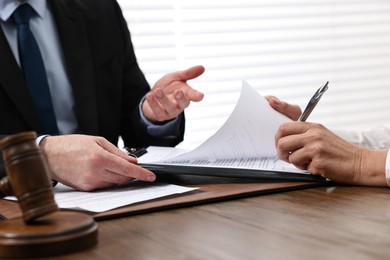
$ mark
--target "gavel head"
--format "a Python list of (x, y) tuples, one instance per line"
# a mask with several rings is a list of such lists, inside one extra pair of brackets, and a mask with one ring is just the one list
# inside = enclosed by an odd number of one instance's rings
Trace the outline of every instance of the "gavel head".
[(38, 218), (59, 210), (55, 202), (47, 164), (45, 159), (39, 148), (35, 142), (36, 136), (36, 132), (25, 132), (6, 137), (0, 140), (0, 149), (3, 153), (4, 164), (7, 174), (7, 180), (1, 182), (8, 184), (9, 190), (14, 194), (7, 194), (16, 196), (23, 214), (24, 223), (29, 223)]

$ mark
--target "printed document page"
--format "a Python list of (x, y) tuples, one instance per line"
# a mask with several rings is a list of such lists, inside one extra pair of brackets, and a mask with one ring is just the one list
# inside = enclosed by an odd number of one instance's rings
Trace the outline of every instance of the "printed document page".
[[(54, 194), (55, 200), (59, 207), (63, 209), (74, 209), (95, 212), (102, 212), (123, 206), (177, 194), (186, 193), (198, 189), (196, 188), (185, 187), (171, 184), (157, 183), (149, 183), (138, 181), (134, 181), (126, 185), (114, 188), (88, 192), (78, 191), (72, 188), (59, 183), (54, 188)], [(9, 196), (4, 199), (12, 200), (16, 200), (15, 196)]]
[(232, 113), (225, 123), (216, 133), (195, 149), (191, 151), (167, 147), (148, 147), (146, 154), (138, 158), (139, 163), (150, 164), (162, 164), (194, 166), (221, 167), (255, 169), (270, 170), (292, 172), (305, 173), (292, 165), (276, 159), (276, 153), (274, 137), (280, 125), (291, 120), (273, 109), (261, 95), (244, 81), (239, 99)]
[(54, 193), (56, 202), (60, 208), (80, 209), (93, 212), (104, 212), (119, 207), (171, 195), (185, 193), (197, 189), (170, 184), (156, 183), (135, 182), (125, 186), (101, 190), (102, 191), (84, 192), (78, 191), (59, 183), (54, 189)]

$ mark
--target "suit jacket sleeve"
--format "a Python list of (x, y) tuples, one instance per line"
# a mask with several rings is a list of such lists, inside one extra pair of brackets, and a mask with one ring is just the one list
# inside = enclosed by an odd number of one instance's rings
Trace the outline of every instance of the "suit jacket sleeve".
[[(171, 136), (167, 136), (163, 138), (157, 138), (148, 134), (144, 124), (140, 124), (141, 120), (139, 112), (138, 105), (143, 96), (150, 90), (146, 80), (137, 63), (132, 43), (131, 44), (130, 36), (125, 19), (124, 19), (118, 6), (117, 11), (118, 13), (116, 17), (118, 17), (121, 30), (124, 36), (125, 53), (128, 58), (125, 60), (123, 85), (128, 94), (123, 95), (123, 104), (125, 104), (124, 109), (122, 126), (123, 126), (121, 134), (126, 145), (131, 145), (136, 147), (140, 146), (155, 145), (174, 146), (183, 140), (184, 130), (184, 114), (180, 115), (180, 119), (177, 125), (175, 134)], [(137, 107), (133, 107), (133, 104), (129, 103), (127, 97), (134, 95), (134, 89), (139, 89), (139, 93), (137, 93), (138, 99), (136, 103)], [(139, 82), (142, 87), (136, 88), (129, 88), (134, 82), (135, 78), (135, 82)], [(131, 114), (131, 119), (126, 115)], [(131, 110), (131, 113), (125, 112)], [(133, 139), (136, 137), (137, 141)]]
[[(119, 135), (123, 138), (126, 145), (135, 147), (153, 145), (174, 146), (183, 140), (184, 132), (184, 114), (180, 115), (180, 118), (175, 135), (158, 138), (149, 135), (146, 128), (141, 120), (138, 108), (139, 102), (150, 89), (149, 85), (138, 65), (129, 31), (121, 10), (117, 2), (113, 0), (70, 0), (66, 1), (60, 0), (51, 0), (51, 6), (58, 25), (58, 30), (63, 47), (64, 55), (75, 98), (76, 112), (80, 128), (80, 133), (84, 134), (101, 135), (116, 145)], [(68, 17), (72, 17), (72, 21), (67, 21)], [(85, 65), (80, 68), (80, 61)]]

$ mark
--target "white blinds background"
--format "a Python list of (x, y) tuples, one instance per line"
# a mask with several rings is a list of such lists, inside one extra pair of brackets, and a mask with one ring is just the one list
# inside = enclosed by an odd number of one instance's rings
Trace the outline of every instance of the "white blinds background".
[(205, 98), (201, 103), (191, 105), (186, 111), (187, 123), (185, 139), (185, 146), (192, 147), (211, 135), (224, 123), (238, 99), (242, 80), (246, 80), (263, 95), (271, 94), (289, 102), (298, 104), (303, 108), (311, 96), (320, 86), (329, 81), (329, 89), (308, 120), (322, 123), (329, 127), (360, 128), (382, 123), (390, 123), (390, 1), (360, 0), (254, 0), (229, 1), (208, 0), (184, 1), (152, 0), (119, 0), (128, 23), (139, 64), (151, 85), (165, 73), (199, 64), (206, 66), (206, 73), (198, 79), (190, 82), (192, 86), (205, 93)]

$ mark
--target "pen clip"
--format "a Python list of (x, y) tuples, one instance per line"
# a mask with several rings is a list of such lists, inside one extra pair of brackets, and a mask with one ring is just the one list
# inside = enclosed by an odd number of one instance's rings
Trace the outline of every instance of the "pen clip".
[(129, 156), (131, 156), (135, 158), (138, 158), (147, 153), (147, 149), (143, 147), (137, 148), (124, 147), (124, 148), (127, 152)]

